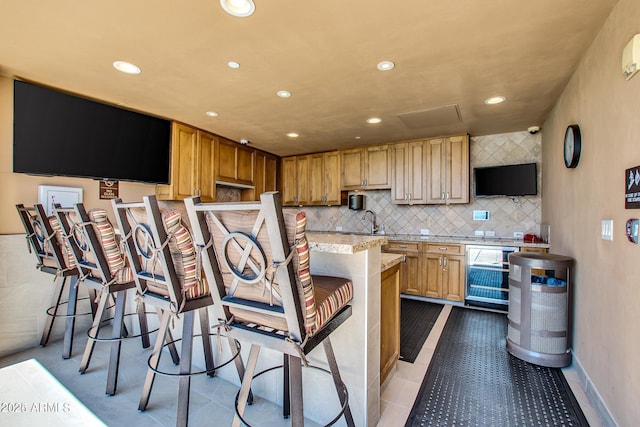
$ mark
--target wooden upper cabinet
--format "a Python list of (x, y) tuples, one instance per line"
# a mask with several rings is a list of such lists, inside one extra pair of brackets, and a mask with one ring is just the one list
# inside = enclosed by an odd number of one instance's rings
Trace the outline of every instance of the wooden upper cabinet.
[(156, 185), (156, 197), (161, 200), (182, 200), (190, 196), (200, 195), (205, 202), (212, 202), (216, 200), (215, 185), (213, 174), (213, 160), (216, 137), (207, 133), (174, 121), (172, 125), (171, 161), (170, 185)]
[(339, 151), (329, 152), (323, 153), (323, 181), (324, 205), (341, 205), (342, 201), (340, 183), (340, 155)]
[(253, 186), (253, 172), (254, 150), (229, 140), (219, 138), (216, 148), (216, 182), (242, 186)]
[(311, 198), (311, 181), (310, 183), (311, 154), (304, 156), (293, 156), (283, 158), (281, 163), (282, 173), (282, 185), (281, 192), (283, 205), (290, 206), (309, 205)]
[(265, 192), (277, 191), (277, 170), (278, 160), (276, 156), (256, 150), (255, 152), (253, 178), (255, 188), (243, 189), (241, 193), (241, 199), (244, 201), (249, 201), (260, 200), (260, 195)]
[(281, 196), (283, 205), (292, 206), (297, 204), (298, 192), (297, 184), (298, 180), (297, 175), (297, 157), (292, 156), (290, 157), (285, 157), (281, 159), (281, 181), (282, 179), (281, 188)]
[(341, 187), (343, 190), (360, 189), (386, 189), (391, 188), (391, 166), (390, 145), (378, 145), (368, 147), (344, 150), (341, 151), (341, 173), (342, 183)]
[(342, 204), (340, 185), (340, 155), (338, 151), (329, 152), (298, 156), (284, 157), (281, 162), (282, 176), (281, 192), (284, 205), (292, 206), (313, 205), (317, 206), (338, 205)]
[(443, 138), (428, 139), (427, 144), (426, 162), (427, 166), (427, 204), (446, 204), (469, 203), (469, 142), (468, 135)]
[(391, 188), (392, 194), (391, 201), (395, 204), (406, 204), (410, 205), (427, 203), (427, 192), (426, 185), (427, 181), (426, 166), (426, 141), (416, 141), (413, 142), (394, 144), (391, 149), (392, 153), (392, 184)]
[(214, 166), (215, 164), (214, 158), (215, 154), (215, 144), (217, 139), (214, 135), (200, 131), (198, 131), (198, 169), (199, 175), (198, 179), (199, 185), (199, 189), (198, 194), (203, 202), (212, 202), (216, 201), (216, 187)]

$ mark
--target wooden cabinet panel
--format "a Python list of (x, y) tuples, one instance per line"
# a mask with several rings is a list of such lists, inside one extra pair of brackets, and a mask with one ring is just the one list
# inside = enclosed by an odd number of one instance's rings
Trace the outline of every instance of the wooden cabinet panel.
[(251, 185), (253, 183), (254, 164), (253, 166), (255, 150), (242, 146), (238, 146), (236, 149), (236, 183)]
[(423, 294), (423, 279), (424, 273), (422, 265), (422, 256), (420, 252), (421, 244), (416, 242), (411, 242), (393, 241), (384, 246), (383, 251), (389, 253), (396, 253), (404, 255), (404, 259), (400, 266), (400, 292), (406, 294), (419, 296)]
[(276, 191), (277, 189), (277, 157), (264, 152), (258, 151), (256, 149), (254, 159), (254, 167), (253, 176), (254, 188), (243, 189), (241, 193), (241, 199), (244, 201), (260, 200), (260, 195), (265, 192)]
[(470, 183), (469, 166), (469, 147), (468, 136), (457, 136), (448, 138), (448, 149), (446, 185), (447, 199), (447, 203), (453, 204), (464, 203), (469, 203)]
[(376, 146), (366, 147), (365, 151), (364, 178), (364, 186), (368, 189), (387, 189), (391, 187), (391, 179), (392, 175), (391, 170), (390, 147), (387, 145), (378, 145)]
[(297, 188), (297, 204), (302, 205), (307, 205), (311, 204), (311, 183), (309, 177), (310, 176), (311, 156), (298, 156), (296, 164)]
[(318, 205), (322, 205), (324, 202), (324, 184), (323, 180), (324, 172), (324, 157), (322, 153), (309, 155), (309, 170), (308, 174), (309, 186), (309, 204)]
[(391, 188), (392, 173), (391, 168), (391, 153), (389, 144), (345, 150), (341, 150), (341, 171), (342, 183), (341, 187), (343, 190), (362, 189), (386, 189)]
[(364, 149), (359, 148), (357, 149), (341, 150), (341, 174), (342, 188), (346, 190), (353, 189), (358, 189), (362, 188), (364, 184), (363, 180), (364, 172), (363, 168), (364, 164), (364, 158), (365, 154)]
[(427, 196), (427, 204), (450, 204), (469, 203), (469, 142), (468, 135), (443, 138), (435, 138), (427, 141)]
[(286, 157), (281, 159), (281, 167), (282, 171), (281, 175), (282, 179), (281, 192), (282, 201), (283, 205), (291, 206), (297, 204), (298, 193), (297, 178), (297, 158), (295, 157)]
[(381, 320), (380, 331), (380, 383), (382, 384), (393, 369), (399, 357), (400, 345), (400, 275), (399, 264), (381, 273), (381, 301), (380, 316)]
[(333, 152), (324, 153), (323, 160), (323, 177), (324, 199), (324, 205), (342, 205), (342, 200), (340, 186), (340, 154), (337, 150)]
[(465, 260), (464, 256), (444, 256), (444, 264), (442, 282), (442, 298), (453, 301), (463, 301), (464, 297), (465, 271)]
[(198, 166), (197, 170), (199, 175), (197, 180), (199, 189), (198, 193), (201, 197), (201, 201), (206, 202), (212, 202), (216, 201), (216, 189), (214, 165), (215, 148), (216, 136), (200, 131), (198, 133)]
[(283, 205), (314, 205), (318, 206), (331, 205), (339, 205), (343, 203), (340, 187), (340, 156), (339, 151), (284, 158), (282, 159), (282, 181)]
[(221, 138), (217, 147), (217, 160), (216, 181), (234, 182), (236, 178), (236, 143)]
[(424, 296), (435, 298), (441, 298), (454, 301), (462, 301), (464, 297), (465, 271), (465, 264), (464, 245), (448, 244), (426, 244), (427, 251), (424, 256), (425, 272), (425, 292)]
[(215, 136), (180, 123), (174, 122), (172, 126), (171, 169), (171, 181), (169, 185), (156, 185), (156, 195), (159, 200), (182, 200), (190, 196), (200, 195), (205, 202), (212, 202), (216, 200), (214, 177), (213, 173), (214, 147), (217, 139)]
[(425, 289), (424, 296), (435, 298), (442, 298), (442, 270), (443, 256), (438, 254), (428, 254), (424, 256), (425, 270), (424, 274), (425, 278)]
[(417, 142), (394, 144), (392, 147), (392, 193), (391, 201), (395, 204), (425, 204), (427, 201), (427, 191), (426, 186), (427, 180), (425, 167), (426, 163), (426, 145), (425, 141), (415, 141)]

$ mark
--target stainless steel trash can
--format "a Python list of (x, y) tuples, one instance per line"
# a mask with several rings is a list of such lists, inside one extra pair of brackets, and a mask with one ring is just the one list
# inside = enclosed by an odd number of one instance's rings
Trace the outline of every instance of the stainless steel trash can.
[(571, 294), (571, 269), (575, 260), (569, 257), (554, 254), (518, 252), (509, 255), (509, 296), (507, 349), (512, 355), (528, 362), (543, 366), (560, 367), (568, 366), (571, 362), (571, 318), (570, 314)]

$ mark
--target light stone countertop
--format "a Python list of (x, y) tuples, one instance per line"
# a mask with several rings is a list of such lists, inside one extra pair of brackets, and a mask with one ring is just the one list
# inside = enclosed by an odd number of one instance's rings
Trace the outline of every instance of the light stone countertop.
[(387, 237), (383, 235), (366, 235), (342, 233), (320, 232), (314, 232), (310, 231), (306, 233), (309, 244), (310, 251), (333, 253), (348, 254), (353, 254), (370, 249), (375, 247), (384, 245), (388, 243)]
[(456, 244), (479, 245), (502, 246), (527, 247), (536, 248), (549, 248), (549, 244), (545, 243), (525, 243), (521, 240), (515, 240), (511, 238), (481, 238), (465, 236), (450, 236), (430, 235), (426, 236), (413, 234), (388, 234), (387, 237), (389, 241), (407, 241), (433, 243), (451, 243)]
[(396, 265), (403, 261), (404, 256), (400, 254), (386, 253), (381, 253), (381, 273)]

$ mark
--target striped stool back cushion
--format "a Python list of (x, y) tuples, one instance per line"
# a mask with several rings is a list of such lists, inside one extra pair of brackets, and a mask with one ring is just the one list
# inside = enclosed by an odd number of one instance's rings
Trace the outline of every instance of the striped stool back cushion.
[(115, 237), (115, 232), (113, 227), (108, 218), (106, 210), (99, 208), (89, 210), (88, 215), (91, 221), (99, 242), (103, 249), (109, 267), (110, 273), (116, 278), (116, 283), (120, 284), (133, 281), (133, 276), (128, 266), (125, 265), (125, 260)]

